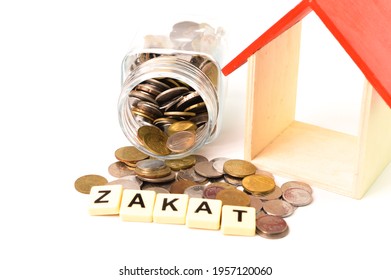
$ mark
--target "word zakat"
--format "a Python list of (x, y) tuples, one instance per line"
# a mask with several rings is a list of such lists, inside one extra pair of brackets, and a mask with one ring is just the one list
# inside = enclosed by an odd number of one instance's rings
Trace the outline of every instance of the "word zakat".
[(170, 224), (185, 224), (190, 228), (195, 228), (215, 230), (221, 229), (222, 233), (226, 235), (239, 235), (250, 236), (255, 235), (256, 227), (256, 213), (255, 208), (238, 206), (222, 205), (222, 201), (215, 199), (191, 198), (186, 194), (166, 194), (160, 193), (156, 194), (154, 191), (125, 189), (120, 185), (109, 185), (105, 186), (96, 186), (91, 188), (90, 196), (89, 215), (119, 215), (123, 221), (136, 222), (152, 222)]

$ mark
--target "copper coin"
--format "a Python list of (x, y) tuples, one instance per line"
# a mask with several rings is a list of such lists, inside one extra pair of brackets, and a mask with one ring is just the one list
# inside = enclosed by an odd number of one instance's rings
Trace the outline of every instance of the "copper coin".
[(263, 208), (266, 213), (273, 216), (286, 217), (292, 215), (295, 209), (291, 204), (283, 200), (277, 199), (276, 200), (272, 200), (266, 201), (263, 203)]
[(118, 178), (130, 175), (134, 175), (135, 173), (133, 169), (129, 169), (131, 168), (123, 162), (119, 161), (113, 163), (108, 167), (108, 171), (111, 176)]
[(303, 189), (295, 188), (290, 188), (284, 191), (283, 194), (283, 199), (288, 202), (294, 206), (305, 206), (311, 203), (313, 199), (312, 200), (312, 195)]
[(279, 239), (284, 237), (288, 235), (289, 233), (289, 227), (287, 227), (287, 228), (284, 232), (275, 234), (267, 234), (262, 232), (258, 230), (256, 232), (258, 235), (264, 238), (271, 239)]
[(75, 181), (74, 185), (77, 191), (81, 193), (88, 194), (89, 194), (92, 187), (95, 186), (99, 186), (104, 185), (108, 182), (106, 178), (102, 176), (93, 174), (89, 174), (91, 175), (85, 175), (80, 177)]
[(195, 170), (198, 174), (207, 178), (217, 178), (222, 177), (223, 174), (219, 172), (213, 168), (213, 163), (208, 161), (209, 162), (200, 162), (196, 163), (195, 167)]
[(182, 153), (188, 150), (192, 147), (194, 146), (196, 140), (196, 136), (195, 132), (191, 131), (179, 131), (169, 136), (166, 143), (167, 148), (171, 151), (175, 153)]
[(209, 199), (215, 199), (218, 192), (225, 189), (224, 187), (213, 185), (210, 185), (206, 186), (203, 192), (203, 197)]
[(192, 181), (184, 180), (178, 180), (180, 181), (176, 181), (171, 185), (170, 192), (176, 194), (183, 194), (186, 188), (190, 187), (198, 184)]
[(288, 226), (286, 222), (282, 217), (267, 215), (260, 217), (256, 220), (256, 226), (259, 231), (266, 234), (280, 234), (284, 232), (288, 229)]
[(286, 182), (281, 186), (282, 192), (286, 192), (284, 191), (290, 188), (299, 188), (304, 190), (311, 194), (312, 194), (313, 191), (310, 185), (306, 183), (298, 181), (290, 181)]
[(250, 195), (249, 194), (250, 200), (250, 207), (252, 207), (256, 209), (256, 213), (257, 213), (262, 210), (263, 206), (263, 202), (258, 198), (254, 196)]
[(250, 197), (241, 191), (238, 190), (234, 188), (231, 189), (226, 189), (221, 191), (216, 194), (216, 199), (222, 200), (222, 205), (247, 206), (249, 206), (251, 201), (250, 202)]
[(194, 185), (189, 187), (184, 190), (184, 194), (190, 195), (189, 196), (189, 198), (202, 198), (205, 187), (204, 185)]
[(243, 178), (247, 176), (255, 174), (256, 170), (256, 167), (251, 163), (244, 160), (233, 159), (226, 161), (224, 165), (224, 172), (228, 174), (229, 175), (240, 178)]

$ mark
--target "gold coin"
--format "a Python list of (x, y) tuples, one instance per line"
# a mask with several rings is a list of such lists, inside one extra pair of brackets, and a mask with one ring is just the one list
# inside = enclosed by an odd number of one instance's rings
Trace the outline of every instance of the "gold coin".
[(79, 193), (89, 194), (92, 187), (95, 186), (99, 186), (104, 185), (108, 183), (108, 180), (102, 176), (93, 174), (89, 174), (91, 175), (85, 175), (80, 177), (75, 181), (74, 185), (77, 191), (81, 192)]
[(228, 188), (230, 189), (226, 189), (219, 191), (216, 195), (216, 199), (218, 199), (222, 201), (222, 205), (246, 206), (249, 206), (251, 202), (250, 197), (246, 194), (241, 191), (234, 188)]
[(165, 111), (164, 116), (171, 116), (188, 117), (195, 117), (196, 115), (196, 113), (190, 112), (174, 111), (168, 111), (170, 112), (166, 112)]
[(136, 166), (135, 171), (136, 175), (140, 176), (141, 177), (151, 179), (162, 178), (167, 176), (170, 175), (171, 171), (171, 169), (167, 166), (161, 169), (145, 171), (142, 170), (137, 167)]
[(167, 166), (169, 166), (172, 170), (177, 171), (184, 169), (187, 169), (195, 165), (196, 161), (196, 157), (193, 155), (191, 155), (186, 157), (178, 159), (174, 159), (166, 160), (165, 162)]
[(149, 133), (144, 136), (143, 141), (146, 148), (153, 153), (157, 155), (166, 156), (164, 155), (168, 155), (172, 152), (166, 147), (167, 137), (167, 136), (163, 134), (161, 134)]
[(151, 134), (149, 133), (156, 134), (163, 134), (163, 133), (158, 127), (150, 125), (144, 125), (146, 126), (142, 126), (138, 129), (137, 134), (139, 139), (142, 143), (144, 142), (144, 138), (146, 134)]
[(168, 136), (169, 136), (181, 131), (196, 131), (197, 127), (198, 126), (194, 123), (190, 121), (179, 121), (172, 124), (168, 127), (167, 132)]
[(147, 155), (143, 153), (133, 146), (125, 146), (127, 147), (122, 147), (116, 150), (115, 152), (115, 156), (119, 161), (127, 163), (127, 162), (134, 163), (141, 160), (148, 158), (148, 155)]
[(247, 161), (243, 160), (229, 160), (224, 163), (223, 169), (226, 174), (239, 178), (243, 178), (247, 176), (255, 174), (256, 170), (256, 167), (251, 163)]
[(272, 192), (275, 188), (275, 181), (271, 178), (267, 176), (259, 174), (254, 174), (256, 175), (251, 175), (246, 177), (242, 180), (242, 184), (244, 189), (252, 194), (258, 195), (259, 194), (266, 194)]

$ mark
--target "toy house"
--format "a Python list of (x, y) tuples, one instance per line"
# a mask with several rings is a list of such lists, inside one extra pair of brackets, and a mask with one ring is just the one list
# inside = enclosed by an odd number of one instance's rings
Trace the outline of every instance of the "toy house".
[[(391, 1), (384, 0), (303, 0), (224, 67), (222, 71), (226, 76), (248, 61), (248, 78), (244, 157), (259, 167), (285, 177), (305, 181), (315, 186), (358, 199), (363, 197), (391, 159)], [(366, 80), (362, 96), (358, 135), (354, 136), (329, 129), (301, 122), (295, 120), (296, 100), (302, 19), (310, 13), (314, 12), (362, 72)]]

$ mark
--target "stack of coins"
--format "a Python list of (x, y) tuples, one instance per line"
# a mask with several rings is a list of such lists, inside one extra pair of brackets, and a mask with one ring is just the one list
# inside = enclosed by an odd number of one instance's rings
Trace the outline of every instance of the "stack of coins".
[(281, 238), (287, 235), (289, 230), (285, 219), (293, 214), (298, 207), (306, 206), (312, 202), (312, 187), (304, 182), (292, 181), (286, 182), (280, 187), (275, 184), (273, 175), (265, 171), (257, 169), (252, 163), (243, 160), (223, 158), (217, 158), (210, 160), (200, 155), (193, 155), (178, 159), (164, 161), (150, 158), (133, 147), (124, 147), (116, 150), (115, 157), (125, 165), (126, 170), (134, 173), (130, 175), (118, 169), (114, 172), (113, 164), (109, 166), (109, 172), (112, 176), (121, 178), (109, 182), (104, 177), (97, 175), (89, 175), (83, 176), (76, 180), (75, 187), (79, 192), (88, 193), (92, 185), (121, 184), (126, 188), (148, 190), (165, 193), (187, 194), (191, 197), (214, 199), (220, 199), (223, 205), (247, 206), (256, 208), (256, 222), (258, 235), (267, 238)]

